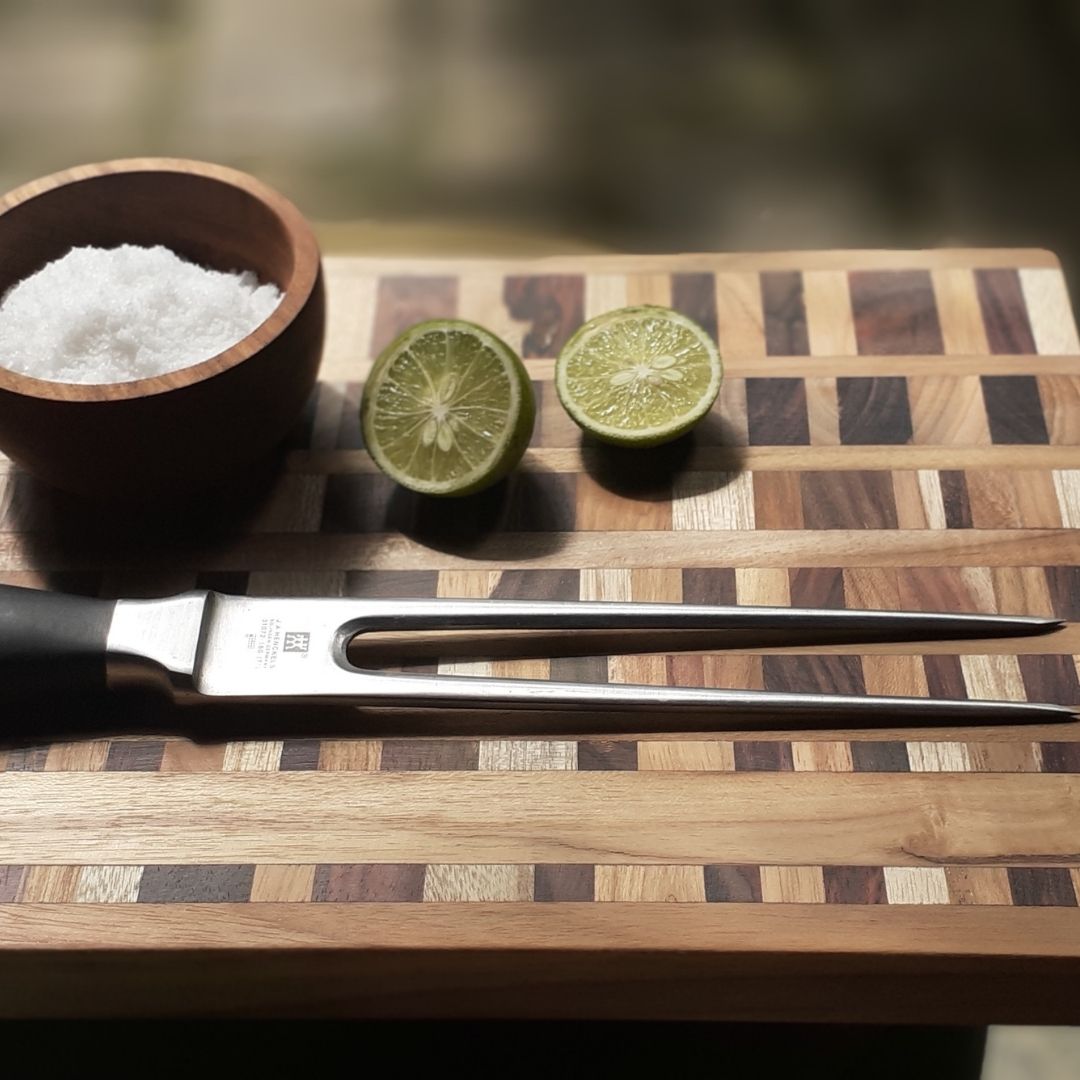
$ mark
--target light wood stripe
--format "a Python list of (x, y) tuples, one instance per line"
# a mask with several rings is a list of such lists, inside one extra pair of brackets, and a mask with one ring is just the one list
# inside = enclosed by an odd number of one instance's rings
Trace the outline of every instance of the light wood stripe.
[(194, 774), (6, 774), (0, 789), (0, 863), (209, 863), (410, 862), (681, 863), (690, 850), (704, 863), (911, 865), (994, 860), (1022, 851), (1048, 864), (1076, 859), (1075, 809), (1080, 793), (1080, 776), (1049, 774), (708, 773), (650, 771), (633, 773), (500, 772), (371, 774), (322, 772)]
[(631, 600), (631, 571), (627, 569), (590, 569), (582, 568), (579, 583), (579, 599), (589, 601), (612, 601), (627, 602)]
[(800, 904), (820, 904), (825, 902), (823, 872), (821, 866), (761, 866), (761, 886), (762, 902), (767, 903)]
[(73, 899), (78, 903), (135, 903), (138, 898), (139, 886), (143, 871), (143, 866), (101, 865), (82, 867), (78, 873), (78, 881)]
[(940, 268), (930, 271), (946, 354), (957, 355), (986, 354), (990, 351), (982, 318), (973, 271), (967, 268)]
[(1025, 693), (1018, 661), (1015, 655), (961, 655), (961, 664), (966, 688), (970, 697), (983, 700), (1025, 700)]
[(585, 319), (589, 320), (605, 312), (627, 306), (627, 285), (625, 276), (620, 274), (590, 274), (586, 277), (585, 288)]
[(681, 902), (705, 902), (704, 878), (701, 866), (646, 866), (607, 865), (595, 867), (595, 900), (606, 902)]
[(75, 771), (98, 772), (103, 768), (108, 754), (109, 742), (106, 738), (97, 740), (55, 743), (49, 747), (44, 766), (46, 771), (70, 772)]
[(489, 739), (480, 741), (478, 768), (483, 771), (573, 770), (577, 768), (577, 742), (552, 740), (501, 740)]
[(752, 474), (748, 472), (734, 473), (717, 473), (695, 472), (675, 477), (672, 506), (672, 527), (677, 530), (749, 530), (754, 528), (755, 512)]
[(811, 354), (853, 356), (858, 353), (847, 273), (841, 270), (812, 270), (803, 273), (803, 297), (807, 321), (807, 330)]
[[(811, 455), (806, 447), (763, 446), (745, 447), (695, 447), (682, 465), (683, 472), (798, 471), (941, 469), (1005, 469), (1016, 472), (1022, 480), (1029, 470), (1069, 469), (1080, 468), (1080, 446), (1031, 445), (1021, 446), (951, 446), (945, 445), (845, 446), (816, 443)], [(332, 451), (294, 451), (289, 460), (289, 469), (337, 474), (374, 474), (378, 469), (364, 451), (340, 450)], [(528, 451), (524, 463), (548, 472), (580, 474), (586, 467), (600, 463), (598, 452), (576, 448), (533, 448)], [(745, 434), (745, 408), (742, 427)]]
[(1066, 528), (1080, 529), (1080, 470), (1056, 470), (1053, 474), (1053, 481), (1061, 516), (1062, 523)]
[(80, 867), (72, 865), (39, 865), (28, 866), (22, 887), (20, 899), (24, 903), (37, 903), (60, 904), (74, 902), (79, 883)]
[(482, 271), (463, 275), (458, 279), (458, 317), (470, 320), (488, 328), (492, 332), (504, 340), (516, 353), (521, 354), (527, 323), (513, 318), (503, 300), (504, 278), (499, 273)]
[(311, 899), (315, 875), (315, 865), (288, 865), (273, 864), (255, 866), (250, 902), (269, 902), (278, 903), (305, 902)]
[(638, 743), (638, 769), (642, 771), (662, 770), (667, 771), (707, 771), (730, 772), (735, 770), (734, 745), (731, 741), (717, 740), (688, 740), (675, 741), (663, 740), (644, 740)]
[(787, 571), (781, 568), (739, 568), (735, 571), (737, 604), (744, 606), (775, 606), (786, 607), (791, 605), (790, 580)]
[(832, 740), (810, 741), (797, 740), (792, 742), (792, 758), (795, 771), (802, 772), (852, 772), (853, 768), (851, 748), (849, 742)]
[(1064, 278), (1059, 269), (1022, 268), (1019, 274), (1022, 289), (1037, 350), (1040, 354), (1073, 355), (1080, 353), (1080, 342)]
[(319, 748), (318, 769), (326, 771), (376, 771), (380, 768), (382, 744), (380, 740), (362, 739), (328, 739), (322, 741)]
[(884, 870), (886, 893), (890, 904), (949, 904), (948, 885), (944, 867), (906, 866), (886, 866)]
[(327, 286), (327, 330), (320, 372), (322, 379), (349, 381), (359, 378), (358, 361), (367, 361), (370, 357), (378, 282), (374, 272), (354, 264), (352, 260), (332, 257), (323, 260)]
[(972, 764), (966, 744), (958, 742), (929, 742), (916, 741), (907, 743), (907, 752), (911, 772), (967, 772), (972, 770)]
[(533, 866), (517, 864), (499, 865), (492, 864), (482, 865), (435, 865), (427, 866), (424, 884), (423, 899), (428, 902), (495, 902), (528, 901), (533, 899)]
[(1011, 905), (1012, 900), (1007, 871), (1004, 867), (946, 867), (945, 871), (948, 890), (952, 903), (964, 905)]
[(719, 349), (727, 364), (728, 360), (757, 358), (765, 355), (764, 318), (759, 274), (755, 272), (731, 273), (717, 273), (715, 280), (718, 336)]
[(283, 745), (281, 741), (243, 741), (228, 743), (225, 748), (222, 770), (226, 772), (273, 772), (279, 768)]

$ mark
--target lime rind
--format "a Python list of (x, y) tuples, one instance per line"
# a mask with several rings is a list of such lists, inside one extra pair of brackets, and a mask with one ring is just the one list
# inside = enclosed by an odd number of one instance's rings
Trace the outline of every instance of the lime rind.
[(463, 320), (437, 319), (415, 324), (397, 337), (377, 358), (366, 383), (360, 411), (365, 446), (380, 469), (403, 486), (426, 495), (457, 496), (475, 493), (501, 479), (519, 462), (529, 442), (535, 421), (535, 403), (532, 385), (522, 362), (508, 345), (485, 328)]
[(709, 411), (718, 395), (723, 373), (721, 357), (710, 335), (694, 321), (672, 309), (646, 305), (615, 310), (599, 315), (580, 328), (563, 347), (556, 365), (555, 382), (560, 401), (573, 420), (584, 430), (605, 441), (626, 446), (653, 446), (676, 438), (698, 423)]

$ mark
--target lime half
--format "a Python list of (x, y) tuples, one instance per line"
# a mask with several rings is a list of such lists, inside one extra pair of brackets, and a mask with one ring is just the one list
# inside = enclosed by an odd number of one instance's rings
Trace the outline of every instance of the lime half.
[(564, 346), (556, 364), (555, 381), (559, 398), (573, 420), (586, 431), (603, 440), (626, 446), (652, 446), (674, 439), (688, 430), (709, 411), (719, 392), (723, 366), (716, 346), (707, 332), (690, 319), (668, 308), (649, 306), (621, 308), (595, 317), (578, 330)]
[(416, 324), (391, 343), (376, 360), (365, 387), (360, 410), (365, 445), (378, 466), (400, 484), (423, 494), (447, 496), (471, 494), (499, 480), (519, 462), (531, 436), (536, 411), (532, 387), (522, 362), (504, 342), (481, 327), (459, 320), (435, 320)]

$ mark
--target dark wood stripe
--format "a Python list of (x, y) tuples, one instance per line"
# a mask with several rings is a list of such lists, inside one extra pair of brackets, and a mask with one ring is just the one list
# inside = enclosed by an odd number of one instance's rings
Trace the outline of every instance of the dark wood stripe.
[(513, 318), (531, 324), (524, 336), (522, 353), (523, 357), (556, 357), (573, 332), (584, 322), (584, 278), (580, 275), (507, 276), (504, 283), (504, 303)]
[(526, 469), (517, 472), (506, 481), (506, 510), (499, 527), (515, 532), (573, 532), (576, 524), (577, 476), (572, 473), (558, 473), (532, 469)]
[(608, 682), (608, 656), (572, 656), (570, 657), (552, 657), (551, 662), (551, 679), (555, 681), (578, 682), (600, 684)]
[(359, 533), (382, 532), (387, 531), (390, 503), (396, 492), (397, 485), (388, 477), (378, 474), (335, 474), (327, 477), (322, 509), (320, 531), (324, 533)]
[(1080, 621), (1080, 566), (1049, 566), (1044, 569), (1055, 617), (1071, 621)]
[(755, 865), (705, 865), (704, 870), (705, 894), (707, 902), (720, 903), (758, 903), (762, 901), (761, 891), (760, 868)]
[(715, 341), (717, 337), (717, 318), (715, 280), (713, 273), (672, 273), (671, 278), (672, 308), (698, 323)]
[(734, 762), (736, 771), (757, 771), (770, 772), (793, 771), (792, 749), (789, 741), (741, 740), (734, 743)]
[(946, 526), (951, 529), (965, 529), (973, 527), (973, 520), (965, 472), (957, 470), (940, 470), (939, 476)]
[(802, 529), (804, 525), (799, 473), (791, 471), (779, 471), (764, 470), (753, 473), (753, 485), (755, 516), (756, 529)]
[(579, 584), (580, 572), (576, 570), (503, 570), (492, 594), (493, 598), (573, 601), (579, 599)]
[(36, 746), (23, 748), (13, 748), (7, 751), (5, 771), (12, 772), (36, 772), (43, 771), (48, 751), (48, 746)]
[(534, 870), (534, 900), (541, 902), (580, 902), (593, 901), (595, 896), (595, 869), (593, 865), (566, 864), (537, 864)]
[(345, 596), (380, 598), (413, 598), (425, 599), (436, 597), (438, 585), (438, 571), (397, 571), (387, 570), (383, 571), (349, 571), (345, 577)]
[(1008, 867), (1007, 872), (1014, 906), (1046, 906), (1077, 907), (1077, 900), (1068, 869), (1060, 867)]
[(1031, 654), (1018, 656), (1018, 661), (1028, 700), (1033, 701), (1044, 701), (1068, 705), (1080, 705), (1080, 684), (1075, 663), (1072, 656), (1061, 654)]
[(789, 572), (791, 603), (794, 607), (841, 609), (845, 607), (843, 572), (841, 568), (825, 567), (813, 567), (809, 568), (792, 568)]
[(849, 273), (850, 289), (859, 353), (865, 355), (942, 354), (944, 349), (936, 304), (929, 272), (924, 270), (853, 271)]
[(283, 744), (279, 767), (279, 771), (309, 771), (317, 769), (319, 763), (321, 748), (321, 742), (317, 739), (285, 739)]
[(317, 866), (311, 899), (316, 902), (422, 902), (426, 867), (421, 864), (327, 864)]
[(1048, 773), (1080, 773), (1080, 742), (1043, 742), (1041, 745), (1042, 771)]
[(826, 903), (845, 904), (883, 904), (888, 902), (883, 871), (882, 867), (864, 866), (823, 866), (823, 873)]
[(804, 522), (807, 529), (897, 529), (896, 505), (891, 473), (884, 471), (846, 471), (818, 472), (808, 471), (800, 474)]
[(0, 903), (11, 903), (15, 901), (19, 893), (24, 874), (24, 867), (17, 865), (0, 866)]
[(381, 765), (381, 771), (465, 771), (478, 769), (479, 741), (474, 739), (390, 739), (383, 742)]
[(968, 697), (964, 679), (960, 656), (947, 654), (927, 654), (922, 659), (927, 683), (928, 695), (932, 697), (961, 700)]
[(856, 655), (812, 655), (790, 654), (786, 655), (767, 655), (762, 657), (764, 684), (766, 690), (776, 692), (811, 692), (845, 694), (865, 694), (866, 689), (861, 657)]
[(578, 771), (635, 771), (638, 766), (637, 742), (630, 740), (586, 740), (578, 743)]
[(152, 772), (160, 769), (164, 750), (164, 740), (159, 738), (139, 738), (127, 740), (114, 740), (110, 744), (104, 765), (104, 771), (133, 772)]
[(1034, 354), (1036, 348), (1017, 270), (1005, 268), (975, 269), (977, 292), (990, 351), (994, 354)]
[(732, 605), (736, 603), (736, 576), (734, 568), (719, 567), (715, 568), (682, 569), (683, 601), (686, 603), (720, 605)]
[(992, 441), (996, 444), (1048, 444), (1049, 437), (1036, 376), (1016, 375), (996, 376), (982, 375), (981, 385)]
[(854, 771), (859, 772), (910, 772), (906, 743), (902, 742), (868, 741), (852, 741), (850, 745)]
[(802, 378), (749, 378), (745, 380), (747, 404), (748, 437), (751, 445), (810, 445), (805, 385)]
[(197, 589), (205, 589), (229, 595), (247, 595), (250, 574), (246, 571), (205, 571), (197, 574), (195, 584)]
[(338, 449), (361, 449), (364, 444), (359, 418), (359, 413), (363, 390), (363, 382), (349, 382), (345, 385), (342, 403), (342, 409), (335, 446)]
[(378, 286), (375, 318), (371, 348), (372, 355), (378, 354), (401, 333), (418, 322), (439, 317), (456, 317), (458, 301), (458, 282), (456, 277), (444, 276), (390, 276), (380, 278)]
[(912, 425), (906, 377), (850, 377), (837, 379), (840, 438), (843, 445), (908, 444), (912, 437)]
[(764, 272), (760, 275), (767, 355), (809, 355), (806, 313), (803, 294), (803, 278), (800, 270)]
[(255, 867), (249, 864), (219, 865), (162, 865), (155, 864), (145, 866), (139, 888), (138, 903), (189, 903), (198, 902), (217, 903), (248, 902), (250, 898)]

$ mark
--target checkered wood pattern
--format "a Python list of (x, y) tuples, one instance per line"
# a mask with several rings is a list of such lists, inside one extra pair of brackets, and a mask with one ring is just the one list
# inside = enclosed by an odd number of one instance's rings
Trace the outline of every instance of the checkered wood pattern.
[[(0, 463), (0, 580), (106, 596), (154, 595), (195, 587), (256, 595), (593, 599), (1053, 614), (1070, 625), (1051, 639), (910, 646), (825, 646), (800, 652), (747, 648), (721, 653), (602, 655), (520, 659), (402, 658), (406, 670), (611, 682), (1080, 702), (1080, 564), (1074, 531), (1080, 524), (1080, 344), (1060, 269), (1042, 252), (794, 255), (414, 266), (331, 259), (327, 266), (331, 316), (323, 380), (290, 440), (286, 465), (267, 496), (223, 535), (128, 535)], [(952, 854), (949, 832), (931, 854), (894, 864), (871, 844), (863, 860), (839, 859), (824, 827), (799, 860), (771, 857), (766, 829), (760, 851), (727, 861), (660, 842), (639, 861), (603, 844), (603, 819), (580, 854), (557, 862), (531, 841), (461, 841), (454, 862), (422, 857), (420, 832), (363, 861), (340, 861), (319, 838), (320, 806), (314, 803), (303, 855), (255, 856), (227, 819), (205, 860), (141, 839), (137, 821), (120, 857), (109, 858), (107, 838), (84, 860), (42, 819), (47, 860), (35, 856), (32, 819), (0, 842), (0, 904), (352, 903), (649, 903), (1076, 907), (1079, 888), (1072, 778), (1080, 772), (1080, 738), (1072, 728), (810, 733), (674, 732), (675, 717), (658, 717), (654, 731), (619, 736), (534, 734), (308, 735), (302, 710), (293, 729), (276, 739), (109, 733), (82, 740), (0, 745), (0, 769), (25, 799), (69, 773), (91, 797), (132, 799), (186, 776), (206, 800), (230, 799), (232, 777), (264, 782), (268, 807), (298, 774), (337, 773), (340, 783), (394, 783), (409, 773), (463, 794), (484, 774), (552, 780), (555, 803), (571, 816), (584, 777), (626, 776), (649, 801), (657, 778), (725, 784), (732, 773), (757, 786), (809, 773), (821, 778), (820, 807), (844, 805), (846, 778), (924, 776), (928, 800), (965, 809), (969, 778), (1022, 822), (1033, 789), (1066, 807), (1044, 830), (1029, 820), (1024, 848), (990, 831), (980, 857)], [(455, 314), (490, 325), (524, 355), (541, 408), (524, 467), (501, 487), (459, 503), (429, 502), (392, 486), (364, 453), (356, 415), (365, 367), (380, 348), (416, 319)], [(585, 443), (552, 392), (553, 357), (583, 319), (623, 303), (669, 303), (716, 335), (728, 372), (716, 409), (688, 441), (639, 457)], [(899, 829), (927, 827), (912, 807)], [(1013, 787), (1023, 777), (1046, 788)]]

